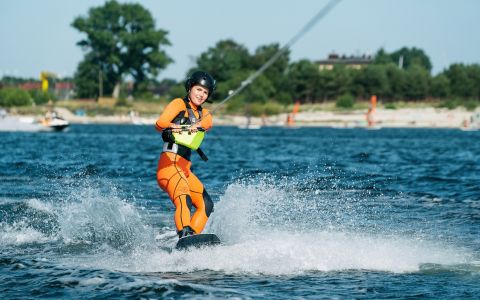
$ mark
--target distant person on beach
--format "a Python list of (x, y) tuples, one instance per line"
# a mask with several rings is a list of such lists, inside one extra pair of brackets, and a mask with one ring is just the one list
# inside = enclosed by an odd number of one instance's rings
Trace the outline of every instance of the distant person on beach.
[[(202, 71), (198, 71), (191, 74), (184, 83), (187, 94), (184, 98), (176, 98), (169, 103), (156, 122), (156, 129), (161, 132), (164, 143), (157, 170), (157, 183), (169, 196), (176, 208), (174, 219), (179, 238), (190, 235), (201, 233), (213, 209), (213, 202), (202, 183), (190, 169), (191, 165), (190, 159), (192, 150), (196, 150), (205, 162), (207, 158), (197, 145), (189, 142), (193, 136), (198, 142), (197, 135), (201, 135), (200, 142), (204, 131), (208, 131), (212, 126), (212, 116), (207, 109), (202, 108), (202, 104), (207, 101), (215, 90), (216, 83), (212, 76)], [(191, 215), (192, 206), (196, 209), (192, 217)], [(182, 141), (182, 136), (188, 138)]]
[(0, 109), (0, 118), (5, 118), (7, 115), (7, 111), (5, 109), (1, 108)]
[(377, 97), (376, 95), (372, 95), (371, 98), (371, 102), (367, 112), (366, 115), (367, 126), (369, 127), (373, 127), (375, 124), (375, 116), (377, 101)]

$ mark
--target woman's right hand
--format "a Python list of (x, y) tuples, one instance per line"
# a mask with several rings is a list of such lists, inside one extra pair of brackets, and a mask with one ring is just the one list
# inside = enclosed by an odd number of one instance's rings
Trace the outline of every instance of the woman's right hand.
[(177, 133), (181, 132), (182, 131), (182, 127), (179, 125), (175, 124), (171, 124), (170, 129), (171, 127), (172, 132)]

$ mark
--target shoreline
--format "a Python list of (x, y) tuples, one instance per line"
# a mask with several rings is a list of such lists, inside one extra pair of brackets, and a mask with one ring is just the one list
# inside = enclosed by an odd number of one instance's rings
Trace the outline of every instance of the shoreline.
[[(391, 109), (377, 108), (369, 118), (371, 124), (368, 126), (366, 110), (342, 111), (310, 111), (300, 112), (295, 115), (290, 126), (297, 127), (324, 127), (347, 128), (359, 127), (370, 128), (384, 127), (397, 128), (445, 128), (480, 129), (480, 107), (473, 111), (468, 111), (463, 108), (449, 109), (428, 107), (426, 108), (413, 108)], [(133, 111), (128, 114), (108, 116), (103, 115), (91, 116), (79, 116), (64, 108), (58, 107), (54, 109), (66, 120), (73, 124), (119, 124), (154, 125), (156, 120), (157, 116), (140, 116)], [(283, 113), (274, 116), (256, 117), (248, 117), (241, 115), (219, 115), (214, 117), (214, 125), (229, 126), (236, 126), (244, 128), (258, 128), (263, 126), (286, 127), (287, 113)], [(42, 118), (39, 116), (21, 116), (33, 118)]]
[[(480, 109), (478, 108), (474, 111), (468, 111), (463, 108), (450, 109), (442, 108), (432, 108), (409, 108), (390, 110), (392, 109), (376, 109), (375, 113), (370, 116), (372, 123), (368, 126), (366, 114), (365, 110), (360, 110), (340, 112), (323, 111), (307, 112), (300, 112), (295, 115), (293, 126), (298, 127), (337, 127), (341, 128), (360, 127), (438, 128), (463, 128), (480, 127)], [(93, 117), (83, 116), (77, 116), (65, 109), (59, 108), (58, 111), (68, 121), (75, 124), (124, 124), (153, 125), (156, 120), (157, 116), (144, 117), (133, 114), (116, 116), (97, 116)], [(214, 124), (217, 125), (247, 127), (247, 124), (252, 127), (269, 126), (275, 126), (282, 127), (286, 126), (287, 113), (283, 113), (278, 115), (261, 117), (248, 117), (241, 115), (223, 115), (215, 116)]]

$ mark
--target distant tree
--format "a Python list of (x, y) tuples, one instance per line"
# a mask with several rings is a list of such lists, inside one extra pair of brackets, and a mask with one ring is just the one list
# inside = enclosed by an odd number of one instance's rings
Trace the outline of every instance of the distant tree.
[(400, 100), (404, 98), (406, 87), (406, 73), (403, 69), (399, 69), (396, 64), (390, 63), (384, 66), (385, 73), (388, 83), (388, 89), (385, 93), (383, 99), (386, 100)]
[[(278, 93), (287, 91), (287, 85), (286, 78), (285, 74), (289, 65), (289, 51), (286, 51), (270, 66), (263, 73), (266, 78), (270, 81), (273, 88), (271, 92), (273, 93), (269, 95), (269, 98), (274, 98)], [(254, 54), (250, 59), (251, 63), (250, 68), (254, 70), (258, 70), (266, 63), (275, 55), (279, 52), (280, 48), (280, 44), (273, 44), (269, 45), (264, 45), (257, 48)]]
[(349, 69), (341, 65), (337, 65), (331, 70), (326, 70), (320, 71), (319, 76), (319, 81), (317, 93), (317, 99), (327, 100), (336, 99), (336, 98), (349, 92), (351, 88), (352, 82), (352, 78)]
[(256, 102), (263, 103), (270, 99), (275, 93), (275, 88), (271, 80), (264, 74), (263, 74), (256, 78), (254, 82), (247, 87), (243, 93), (244, 98), (246, 103)]
[(363, 83), (363, 71), (361, 70), (353, 69), (351, 70), (350, 71), (351, 83), (348, 92), (351, 95), (358, 98), (364, 98), (366, 94), (365, 88), (366, 88)]
[(364, 99), (369, 99), (371, 95), (383, 96), (388, 95), (389, 89), (388, 80), (385, 71), (385, 67), (381, 65), (377, 65), (373, 64), (375, 65), (370, 65), (360, 71), (360, 73), (355, 77), (355, 81), (353, 84), (358, 86), (359, 85), (363, 87), (363, 94), (356, 95)]
[(401, 56), (403, 59), (403, 69), (407, 69), (415, 65), (421, 66), (430, 72), (432, 68), (432, 65), (429, 58), (423, 50), (414, 47), (410, 48), (404, 47), (396, 51), (391, 54), (392, 61), (398, 64)]
[[(432, 66), (429, 58), (422, 50), (415, 47), (411, 48), (404, 47), (390, 54), (381, 48), (377, 53), (374, 60), (374, 65), (381, 66), (386, 79), (386, 85), (378, 81), (379, 78), (373, 80), (371, 73), (369, 78), (363, 78), (363, 83), (371, 86), (377, 84), (377, 88), (381, 89), (383, 94), (376, 93), (387, 99), (397, 100), (403, 98), (415, 100), (421, 99), (429, 96), (429, 90), (431, 78), (430, 73)], [(377, 80), (377, 83), (373, 82)]]
[[(96, 62), (92, 54), (87, 54), (84, 59), (84, 60), (80, 62), (74, 75), (75, 88), (76, 92), (76, 97), (81, 98), (85, 98), (96, 97), (100, 96), (99, 93), (99, 83), (101, 79), (104, 91), (112, 92), (115, 81), (106, 80), (105, 74), (100, 73), (101, 69), (98, 62)], [(104, 79), (99, 77), (105, 77)]]
[(431, 86), (430, 91), (430, 95), (436, 98), (445, 98), (449, 96), (450, 94), (450, 82), (447, 76), (443, 74), (438, 74), (438, 75), (432, 78)]
[(432, 65), (428, 56), (424, 52), (423, 50), (414, 47), (410, 48), (404, 47), (400, 49), (389, 54), (382, 47), (376, 54), (373, 62), (374, 64), (385, 65), (391, 63), (396, 64), (394, 65), (399, 66), (399, 62), (402, 61), (402, 69), (407, 69), (414, 65), (419, 65), (426, 69), (430, 72), (432, 68)]
[(379, 49), (375, 55), (373, 62), (375, 64), (388, 64), (394, 62), (391, 56), (382, 48), (380, 49)]
[(30, 78), (24, 78), (12, 76), (3, 76), (0, 82), (3, 86), (16, 86), (23, 83), (30, 82), (34, 82), (39, 81), (38, 79)]
[(290, 91), (292, 95), (292, 99), (289, 101), (299, 100), (303, 102), (313, 102), (321, 92), (319, 91), (320, 75), (317, 65), (308, 60), (304, 59), (297, 62), (290, 64), (287, 74), (288, 82)]
[(406, 77), (406, 84), (405, 97), (409, 100), (419, 100), (424, 99), (428, 96), (430, 81), (430, 74), (426, 69), (419, 65), (412, 65), (406, 72), (407, 76)]
[(216, 92), (213, 96), (214, 99), (219, 99), (228, 96), (229, 91), (236, 89), (248, 76), (252, 71), (251, 66), (251, 57), (246, 47), (235, 42), (235, 41), (229, 39), (217, 42), (215, 46), (211, 47), (201, 54), (196, 60), (197, 66), (188, 71), (189, 74), (196, 70), (202, 70), (210, 73), (217, 80), (217, 88)]
[(319, 82), (317, 91), (316, 96), (317, 99), (321, 99), (323, 101), (334, 99), (338, 94), (339, 85), (332, 71), (328, 70), (323, 70), (319, 72)]
[(223, 40), (218, 42), (215, 46), (210, 48), (205, 52), (204, 52), (196, 59), (197, 66), (188, 72), (190, 73), (197, 69), (203, 70), (209, 72), (218, 82), (226, 81), (232, 78), (233, 74), (239, 71), (242, 71), (250, 68), (250, 55), (247, 48), (244, 46), (239, 44), (232, 40)]
[(98, 94), (93, 91), (98, 90), (98, 72), (87, 72), (81, 69), (90, 66), (102, 71), (104, 78), (104, 93), (110, 93), (119, 87), (124, 77), (128, 75), (132, 76), (134, 80), (134, 93), (139, 85), (156, 77), (172, 60), (160, 47), (164, 45), (170, 45), (166, 31), (155, 29), (155, 22), (149, 11), (138, 4), (125, 3), (121, 4), (113, 0), (107, 2), (102, 6), (89, 9), (88, 17), (78, 17), (73, 21), (72, 26), (81, 32), (86, 34), (86, 38), (76, 43), (87, 52), (84, 61), (80, 63), (75, 79), (79, 94), (92, 96)]
[(451, 94), (454, 96), (465, 98), (473, 96), (473, 92), (475, 89), (475, 83), (469, 76), (468, 66), (466, 66), (463, 64), (452, 64), (444, 73), (447, 78), (448, 78), (450, 82), (450, 86)]
[(5, 89), (0, 89), (0, 107), (23, 106), (31, 105), (32, 103), (32, 99), (28, 92), (18, 88), (3, 88)]
[(478, 100), (480, 100), (480, 65), (478, 64), (475, 64), (468, 66), (467, 70), (468, 78), (469, 76), (471, 83), (472, 81), (472, 97)]
[(51, 100), (56, 101), (56, 97), (53, 93), (49, 92), (43, 92), (42, 90), (38, 89), (33, 89), (28, 92), (33, 101), (36, 105), (40, 105), (48, 103)]

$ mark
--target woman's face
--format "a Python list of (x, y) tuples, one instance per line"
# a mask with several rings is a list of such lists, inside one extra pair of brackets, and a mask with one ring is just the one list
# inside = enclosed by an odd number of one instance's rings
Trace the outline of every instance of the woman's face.
[(208, 89), (200, 85), (195, 85), (190, 89), (189, 96), (190, 100), (197, 106), (201, 105), (205, 102), (208, 97), (209, 91)]

